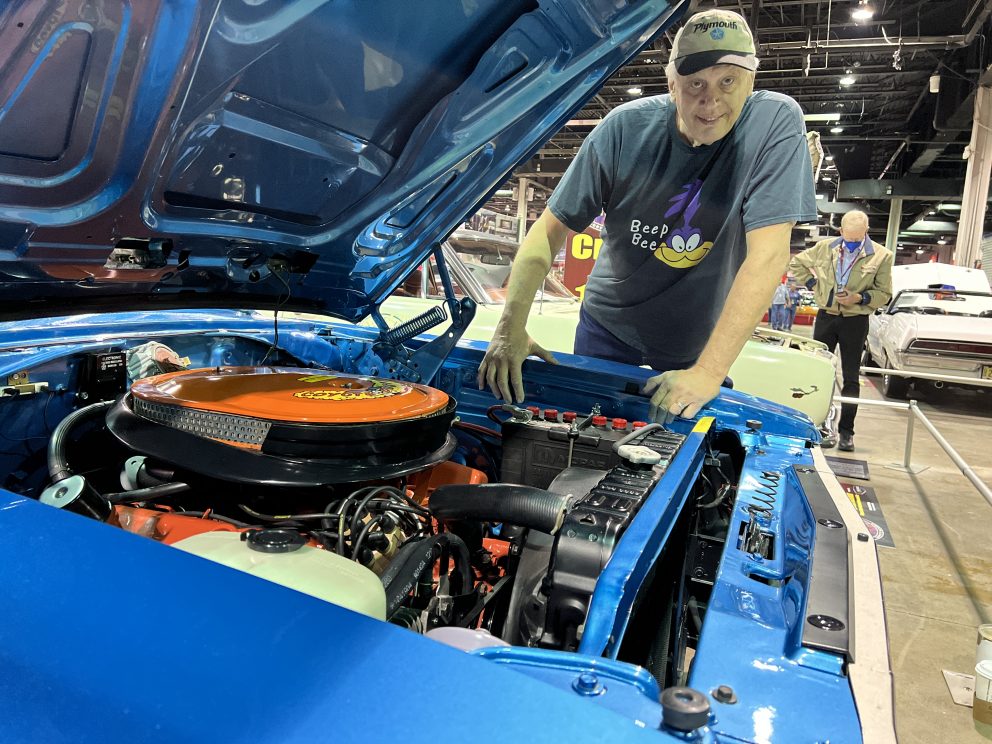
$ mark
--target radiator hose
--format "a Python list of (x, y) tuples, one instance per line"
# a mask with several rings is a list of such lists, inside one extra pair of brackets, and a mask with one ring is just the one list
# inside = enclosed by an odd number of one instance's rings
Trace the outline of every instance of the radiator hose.
[[(473, 586), (468, 550), (466, 544), (458, 537), (449, 533), (441, 533), (424, 539), (404, 547), (382, 579), (387, 598), (386, 617), (390, 617), (402, 604), (422, 576), (431, 570), (445, 547), (449, 548), (456, 562), (456, 567), (461, 579), (460, 595), (469, 594)], [(401, 565), (394, 569), (395, 564)]]
[(81, 408), (71, 413), (59, 422), (54, 431), (49, 442), (47, 457), (49, 475), (52, 483), (56, 483), (65, 479), (73, 474), (66, 457), (66, 445), (71, 432), (79, 423), (102, 415), (115, 401), (101, 401)]
[(530, 486), (499, 484), (482, 484), (478, 485), (441, 485), (430, 495), (429, 506), (436, 518), (452, 521), (469, 520), (503, 522), (533, 529), (549, 534), (554, 534), (560, 526), (565, 513), (571, 501), (571, 497)]

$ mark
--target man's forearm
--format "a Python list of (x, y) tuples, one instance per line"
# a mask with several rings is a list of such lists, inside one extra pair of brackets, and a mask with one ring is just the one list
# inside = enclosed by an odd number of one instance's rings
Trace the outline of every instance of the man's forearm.
[(550, 270), (554, 256), (565, 236), (566, 228), (546, 210), (528, 232), (513, 261), (501, 323), (524, 327), (536, 294)]
[(697, 362), (697, 366), (719, 378), (724, 378), (768, 306), (775, 289), (787, 267), (789, 259), (789, 237), (792, 225), (777, 225), (755, 230), (754, 247), (749, 233), (749, 252), (735, 279), (715, 328)]

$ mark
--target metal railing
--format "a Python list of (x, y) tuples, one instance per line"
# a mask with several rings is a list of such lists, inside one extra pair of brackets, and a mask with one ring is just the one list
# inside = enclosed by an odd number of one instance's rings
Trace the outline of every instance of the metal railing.
[[(912, 463), (912, 455), (915, 421), (919, 420), (961, 472), (992, 507), (992, 489), (981, 480), (974, 471), (923, 412), (915, 399), (905, 403), (893, 401), (835, 396), (833, 402), (899, 409), (908, 411), (905, 445), (903, 463), (895, 467), (911, 473), (921, 472), (922, 468), (913, 468)], [(927, 373), (913, 373), (874, 367), (862, 367), (860, 371), (864, 374), (890, 374), (899, 376), (988, 387), (992, 387), (992, 381), (950, 376), (943, 376)]]
[(970, 378), (947, 375), (940, 375), (932, 373), (914, 372), (874, 367), (860, 367), (861, 374), (872, 375), (889, 375), (917, 379), (923, 379), (954, 384), (983, 387), (992, 387), (992, 380), (988, 380), (979, 378)]

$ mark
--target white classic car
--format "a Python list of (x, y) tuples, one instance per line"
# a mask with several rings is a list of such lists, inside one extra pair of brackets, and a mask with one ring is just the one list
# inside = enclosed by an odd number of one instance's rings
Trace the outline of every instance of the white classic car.
[[(870, 317), (865, 363), (899, 371), (937, 374), (952, 377), (992, 380), (992, 294), (987, 276), (980, 270), (943, 264), (921, 264), (893, 267), (893, 298), (887, 308), (881, 308)], [(888, 397), (905, 398), (911, 385), (923, 379), (883, 374), (883, 393)], [(964, 386), (968, 384), (933, 381), (937, 388), (953, 384)]]
[[(790, 333), (757, 329), (729, 370), (735, 389), (797, 409), (807, 414), (818, 425), (828, 426), (838, 358), (820, 342)], [(483, 341), (490, 340), (503, 310), (505, 290), (516, 242), (471, 230), (459, 229), (453, 233), (442, 250), (456, 296), (472, 298), (477, 304), (475, 316), (462, 338)], [(536, 297), (527, 325), (528, 331), (535, 341), (552, 352), (572, 354), (580, 302), (560, 281), (549, 275)], [(441, 304), (444, 292), (433, 257), (419, 267), (381, 306), (382, 316), (391, 326), (410, 320), (434, 305)]]

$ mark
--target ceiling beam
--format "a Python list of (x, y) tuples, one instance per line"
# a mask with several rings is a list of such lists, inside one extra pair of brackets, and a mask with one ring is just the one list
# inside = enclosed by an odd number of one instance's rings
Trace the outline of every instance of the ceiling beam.
[(880, 180), (874, 179), (843, 180), (838, 186), (837, 195), (838, 200), (866, 199), (885, 200), (896, 198), (919, 201), (950, 200), (960, 199), (963, 187), (963, 179), (944, 179), (909, 177), (901, 179)]

